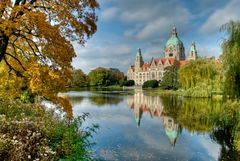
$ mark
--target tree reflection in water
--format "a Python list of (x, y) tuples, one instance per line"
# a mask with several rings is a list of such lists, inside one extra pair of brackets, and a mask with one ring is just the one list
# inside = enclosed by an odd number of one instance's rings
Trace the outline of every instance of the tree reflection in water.
[(135, 92), (134, 96), (129, 96), (127, 100), (129, 107), (133, 110), (137, 126), (140, 126), (141, 120), (143, 113), (149, 113), (153, 119), (153, 117), (159, 117), (163, 122), (165, 132), (169, 139), (171, 144), (175, 146), (178, 137), (184, 129), (191, 133), (204, 134), (209, 134), (213, 141), (214, 141), (221, 145), (221, 153), (218, 160), (240, 160), (240, 157), (233, 145), (234, 136), (233, 131), (234, 126), (239, 123), (236, 121), (231, 121), (224, 115), (225, 109), (220, 101), (213, 101), (209, 99), (203, 99), (199, 98), (195, 99), (176, 97), (169, 97), (151, 96), (145, 95), (140, 91)]
[(110, 104), (108, 105), (116, 105), (120, 103), (123, 99), (122, 97), (116, 96), (110, 96), (106, 94), (107, 95), (92, 95), (88, 97), (88, 98), (91, 103), (96, 105), (100, 107), (101, 106)]

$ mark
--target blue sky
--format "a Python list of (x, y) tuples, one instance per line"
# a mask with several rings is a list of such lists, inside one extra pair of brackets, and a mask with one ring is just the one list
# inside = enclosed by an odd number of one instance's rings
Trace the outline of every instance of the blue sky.
[(192, 41), (195, 41), (199, 56), (213, 56), (218, 57), (221, 53), (221, 43), (223, 40), (225, 35), (219, 31), (221, 25), (232, 20), (240, 20), (240, 0), (99, 0), (100, 8), (97, 12), (98, 18), (98, 31), (94, 34), (92, 38), (88, 40), (84, 47), (83, 47), (73, 42), (77, 57), (73, 60), (72, 65), (76, 68), (80, 68), (86, 73), (99, 66), (117, 68), (126, 73), (128, 68), (133, 62), (138, 48), (142, 48), (142, 54), (145, 62), (148, 62), (152, 57), (157, 58), (162, 57), (164, 47), (169, 37), (170, 39), (172, 27), (176, 26), (180, 40), (184, 43), (186, 55), (187, 55)]

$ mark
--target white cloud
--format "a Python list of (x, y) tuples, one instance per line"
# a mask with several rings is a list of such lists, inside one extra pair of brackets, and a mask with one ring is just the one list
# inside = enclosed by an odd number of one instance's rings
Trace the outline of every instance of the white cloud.
[(114, 19), (117, 15), (118, 11), (119, 11), (117, 7), (112, 7), (105, 9), (101, 14), (100, 18), (106, 21)]
[[(162, 1), (150, 0), (151, 2), (144, 1), (136, 7), (134, 5), (126, 6), (121, 8), (122, 13), (120, 17), (123, 22), (130, 25), (126, 30), (124, 34), (125, 37), (135, 40), (142, 41), (151, 39), (157, 36), (161, 37), (163, 36), (165, 37), (170, 35), (171, 29), (174, 25), (178, 25), (175, 27), (181, 27), (182, 30), (189, 27), (187, 26), (192, 18), (192, 14), (177, 1), (175, 0), (166, 1)], [(126, 3), (126, 0), (120, 2), (122, 3)], [(137, 0), (131, 0), (135, 2)]]
[(132, 49), (129, 45), (125, 44), (118, 44), (120, 45), (110, 44), (102, 46), (100, 45), (102, 44), (92, 43), (87, 43), (85, 47), (80, 47), (76, 44), (74, 44), (74, 46), (77, 56), (75, 59), (74, 58), (72, 64), (75, 68), (79, 68), (81, 69), (86, 73), (95, 68), (100, 66), (102, 67), (106, 67), (121, 68), (125, 73), (128, 67), (128, 64), (130, 64), (129, 57), (131, 54)]
[(225, 7), (217, 9), (207, 20), (202, 26), (201, 29), (201, 31), (205, 33), (209, 33), (214, 31), (219, 30), (220, 26), (230, 21), (231, 20), (238, 20), (240, 19), (239, 14), (240, 16), (240, 11), (239, 7), (240, 5), (240, 1), (238, 0), (233, 0), (229, 2)]

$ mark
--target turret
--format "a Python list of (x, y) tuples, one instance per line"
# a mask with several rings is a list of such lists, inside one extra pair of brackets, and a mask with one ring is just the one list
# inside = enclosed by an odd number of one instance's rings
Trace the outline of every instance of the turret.
[(196, 60), (198, 56), (197, 57), (197, 52), (194, 40), (191, 45), (188, 57), (188, 60)]
[(136, 71), (140, 70), (142, 66), (144, 63), (141, 53), (141, 49), (139, 48), (138, 47), (138, 51), (136, 55), (135, 62), (135, 69)]

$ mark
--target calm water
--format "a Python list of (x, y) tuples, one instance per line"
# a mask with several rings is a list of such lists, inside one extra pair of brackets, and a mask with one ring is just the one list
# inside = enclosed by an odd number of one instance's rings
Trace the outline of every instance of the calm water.
[(86, 121), (87, 126), (93, 124), (99, 124), (100, 128), (93, 138), (96, 144), (93, 148), (95, 157), (106, 160), (119, 160), (123, 161), (138, 160), (155, 160), (168, 161), (179, 160), (190, 161), (221, 160), (221, 157), (228, 155), (229, 148), (224, 150), (225, 145), (224, 141), (220, 140), (219, 133), (216, 127), (216, 118), (222, 111), (220, 102), (212, 102), (206, 99), (185, 99), (177, 97), (170, 97), (150, 96), (146, 95), (140, 91), (136, 91), (131, 94), (113, 92), (113, 93), (83, 91), (77, 92), (74, 91), (63, 94), (69, 98), (73, 106), (73, 112), (75, 117), (84, 113), (90, 113), (90, 118)]

